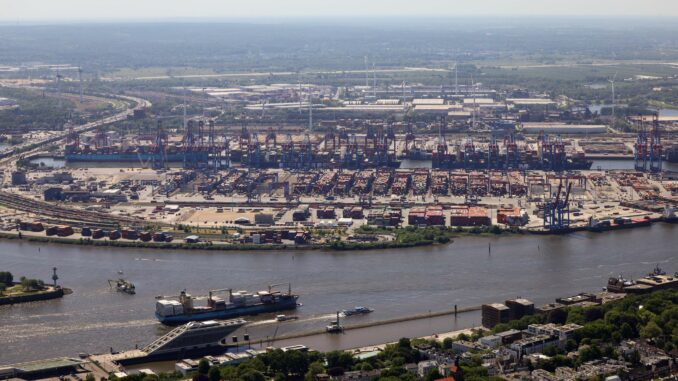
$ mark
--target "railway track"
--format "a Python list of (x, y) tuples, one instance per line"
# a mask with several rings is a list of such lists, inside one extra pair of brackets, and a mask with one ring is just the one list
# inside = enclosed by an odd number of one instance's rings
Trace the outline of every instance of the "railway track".
[(53, 204), (28, 198), (14, 194), (5, 192), (0, 192), (0, 204), (10, 208), (54, 219), (64, 224), (70, 224), (78, 226), (98, 227), (111, 229), (123, 226), (142, 226), (145, 221), (138, 219), (111, 215), (103, 212), (74, 209), (68, 208)]
[[(139, 227), (144, 225), (145, 221), (140, 219), (111, 215), (107, 213), (70, 208), (25, 197), (16, 194), (0, 191), (0, 204), (12, 209), (34, 214), (47, 220), (56, 221), (62, 224), (67, 224), (81, 227), (85, 226), (97, 228), (115, 229), (122, 226)], [(135, 107), (129, 107), (125, 110), (104, 118), (78, 126), (74, 130), (79, 133), (87, 131), (126, 119), (135, 109), (146, 108), (151, 106), (150, 102), (141, 98), (116, 95), (115, 98), (121, 98), (136, 103)], [(17, 149), (0, 159), (0, 165), (10, 172), (14, 162), (22, 157), (30, 155), (43, 149), (45, 145), (64, 140), (68, 135), (68, 130), (63, 133), (32, 143), (36, 148), (23, 152)], [(10, 177), (7, 171), (2, 181)]]

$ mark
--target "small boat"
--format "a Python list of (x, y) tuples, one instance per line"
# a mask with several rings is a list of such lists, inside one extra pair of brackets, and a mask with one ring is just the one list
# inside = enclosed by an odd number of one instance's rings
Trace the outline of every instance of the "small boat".
[(115, 287), (116, 291), (126, 293), (132, 295), (136, 293), (134, 284), (124, 279), (121, 278), (117, 280), (109, 280), (109, 285), (111, 288)]
[(330, 322), (330, 324), (326, 326), (326, 332), (329, 333), (343, 333), (344, 329), (344, 328), (340, 323), (340, 312), (337, 312), (336, 319), (336, 320)]
[(299, 318), (296, 316), (289, 316), (282, 314), (281, 315), (277, 315), (275, 319), (276, 321), (281, 322), (291, 320), (295, 320)]
[(361, 306), (357, 306), (352, 309), (342, 310), (341, 313), (344, 317), (349, 316), (364, 314), (367, 314), (372, 312), (375, 310), (365, 307)]
[(626, 280), (621, 274), (617, 277), (609, 277), (607, 286), (602, 290), (617, 293), (623, 293), (626, 287), (634, 285), (636, 283), (632, 280)]
[(666, 275), (666, 272), (661, 269), (658, 264), (657, 264), (655, 268), (654, 267), (653, 272), (648, 274), (650, 277), (655, 276), (662, 275)]

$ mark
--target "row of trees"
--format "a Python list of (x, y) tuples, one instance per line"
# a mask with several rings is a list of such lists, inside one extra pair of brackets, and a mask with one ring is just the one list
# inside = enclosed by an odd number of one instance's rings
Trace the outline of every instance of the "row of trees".
[[(22, 276), (20, 279), (20, 283), (24, 292), (26, 292), (38, 290), (44, 288), (44, 281), (36, 279), (32, 279)], [(10, 287), (14, 286), (14, 277), (12, 273), (3, 270), (0, 274), (0, 295)]]

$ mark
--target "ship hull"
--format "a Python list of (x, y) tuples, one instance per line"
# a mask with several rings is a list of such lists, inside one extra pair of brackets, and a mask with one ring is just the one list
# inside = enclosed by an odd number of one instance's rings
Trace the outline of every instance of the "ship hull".
[[(64, 156), (67, 162), (137, 162), (141, 161), (145, 162), (150, 161), (160, 161), (162, 157), (158, 154), (148, 153), (117, 153), (109, 154), (99, 153), (83, 154), (65, 154)], [(170, 153), (165, 155), (164, 161), (168, 162), (183, 162), (186, 156), (184, 153)], [(209, 159), (205, 153), (204, 157), (198, 157), (195, 159), (201, 159), (206, 162)]]
[(513, 169), (516, 170), (523, 168), (529, 170), (590, 170), (592, 166), (593, 162), (588, 160), (580, 161), (566, 163), (562, 168), (557, 168), (555, 169), (546, 167), (538, 162), (522, 163), (516, 168), (512, 168), (501, 163), (494, 163), (490, 164), (483, 162), (466, 163), (462, 162), (438, 162), (434, 161), (431, 166), (435, 169), (484, 170), (482, 169), (499, 170)]
[(162, 323), (168, 325), (177, 325), (195, 321), (231, 319), (242, 316), (296, 309), (297, 305), (297, 297), (286, 299), (278, 302), (269, 304), (262, 304), (218, 310), (196, 311), (184, 314), (168, 316), (163, 316), (156, 313), (156, 318)]

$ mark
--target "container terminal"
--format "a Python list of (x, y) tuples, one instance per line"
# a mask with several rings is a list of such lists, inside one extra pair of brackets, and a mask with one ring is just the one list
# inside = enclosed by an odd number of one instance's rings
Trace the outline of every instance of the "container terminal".
[(75, 132), (69, 134), (64, 150), (64, 159), (69, 162), (126, 162), (139, 163), (158, 169), (165, 168), (168, 163), (181, 163), (184, 168), (224, 169), (233, 166), (254, 169), (276, 168), (291, 169), (322, 169), (399, 168), (402, 159), (431, 159), (433, 168), (440, 169), (488, 170), (533, 169), (561, 171), (565, 170), (590, 169), (592, 162), (587, 159), (584, 151), (568, 144), (559, 136), (551, 137), (542, 130), (534, 141), (517, 143), (512, 131), (507, 131), (501, 143), (493, 136), (488, 140), (476, 141), (470, 136), (449, 145), (442, 131), (437, 137), (418, 139), (410, 126), (405, 126), (401, 134), (396, 135), (395, 126), (369, 123), (365, 126), (366, 132), (330, 131), (324, 134), (280, 135), (271, 129), (262, 135), (249, 131), (244, 125), (237, 136), (217, 133), (213, 120), (188, 120), (185, 135), (169, 137), (159, 122), (154, 136), (139, 136), (135, 145), (124, 139), (112, 144), (110, 136), (101, 129), (82, 143), (80, 135)]
[[(221, 123), (210, 117), (184, 117), (183, 129), (163, 128), (162, 118), (147, 117), (143, 106), (128, 116), (144, 126), (136, 135), (105, 129), (103, 124), (65, 129), (64, 135), (49, 138), (49, 143), (60, 142), (55, 153), (35, 148), (25, 155), (8, 157), (0, 197), (0, 233), (66, 241), (115, 241), (149, 246), (206, 243), (237, 245), (321, 246), (340, 241), (351, 243), (393, 240), (393, 234), (368, 234), (365, 228), (425, 226), (483, 229), (496, 224), (500, 229), (538, 233), (559, 233), (577, 230), (603, 231), (647, 226), (657, 221), (675, 221), (678, 204), (678, 176), (667, 164), (675, 145), (675, 121), (653, 115), (627, 118), (637, 132), (621, 133), (604, 124), (591, 124), (584, 107), (573, 100), (553, 100), (532, 94), (528, 99), (477, 87), (443, 88), (436, 89), (411, 86), (410, 94), (440, 92), (440, 98), (371, 99), (365, 89), (351, 88), (346, 96), (353, 100), (339, 108), (354, 110), (347, 113), (309, 102), (309, 126), (258, 124), (256, 115), (274, 104), (259, 108), (247, 105), (239, 123)], [(631, 163), (629, 169), (607, 170), (592, 163), (601, 159), (624, 159)], [(296, 86), (271, 86), (272, 94), (287, 99), (298, 96)], [(383, 112), (362, 114), (356, 111), (354, 102), (387, 110)], [(222, 100), (218, 89), (206, 89), (207, 96)], [(312, 94), (328, 93), (319, 86), (311, 86)]]

